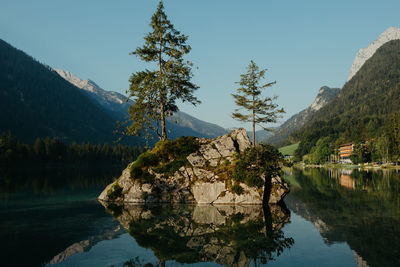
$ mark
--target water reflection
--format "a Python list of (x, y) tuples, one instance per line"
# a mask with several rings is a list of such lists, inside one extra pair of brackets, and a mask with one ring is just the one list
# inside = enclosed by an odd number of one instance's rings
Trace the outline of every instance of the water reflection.
[(398, 256), (400, 249), (400, 178), (398, 172), (388, 171), (339, 170), (311, 169), (300, 170), (294, 169), (293, 174), (298, 186), (291, 188), (291, 192), (285, 201), (290, 209), (314, 224), (327, 244), (339, 242), (346, 242), (354, 252), (355, 258), (359, 265), (380, 266), (400, 266), (400, 260)]
[(49, 265), (58, 264), (64, 261), (75, 254), (84, 252), (88, 251), (95, 245), (101, 241), (106, 240), (110, 240), (116, 238), (125, 233), (125, 231), (119, 226), (116, 226), (104, 229), (104, 231), (90, 237), (84, 240), (74, 243), (69, 246), (64, 250), (53, 257), (47, 264)]
[(22, 168), (17, 170), (0, 169), (0, 201), (3, 202), (8, 201), (16, 193), (23, 191), (31, 193), (39, 196), (53, 195), (66, 188), (73, 189), (85, 189), (93, 187), (103, 188), (111, 182), (116, 177), (121, 173), (122, 167), (118, 165), (110, 165), (96, 166), (96, 165), (84, 168), (74, 168), (74, 166), (61, 166), (50, 168), (45, 168), (42, 166), (32, 166), (28, 164), (29, 167)]
[(291, 247), (294, 243), (293, 239), (285, 236), (281, 229), (290, 219), (290, 213), (287, 208), (277, 205), (273, 205), (263, 209), (261, 206), (231, 206), (227, 205), (215, 206), (210, 205), (190, 206), (150, 206), (128, 205), (121, 206), (104, 204), (107, 211), (112, 214), (137, 242), (142, 247), (151, 249), (159, 260), (162, 267), (168, 260), (182, 263), (211, 262), (229, 266), (248, 266), (252, 261), (254, 265), (263, 264), (278, 257), (284, 249)]

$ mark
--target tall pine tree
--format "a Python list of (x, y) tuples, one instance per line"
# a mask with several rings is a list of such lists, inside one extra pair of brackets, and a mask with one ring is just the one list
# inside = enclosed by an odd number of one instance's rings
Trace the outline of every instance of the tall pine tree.
[[(261, 98), (262, 90), (272, 86), (275, 82), (267, 83), (263, 85), (260, 85), (261, 80), (264, 78), (266, 69), (260, 70), (253, 60), (252, 60), (247, 68), (247, 72), (241, 75), (241, 80), (237, 82), (240, 86), (237, 90), (237, 94), (232, 94), (235, 100), (236, 105), (240, 107), (232, 113), (232, 117), (240, 121), (252, 123), (253, 147), (256, 143), (255, 134), (255, 126), (260, 125), (265, 131), (270, 131), (272, 130), (263, 126), (264, 123), (275, 123), (280, 116), (280, 114), (285, 112), (283, 108), (278, 109), (278, 105), (273, 102), (278, 96)], [(240, 109), (244, 109), (250, 113), (245, 114), (239, 113)]]
[(157, 65), (156, 69), (140, 71), (133, 74), (130, 79), (130, 97), (134, 98), (135, 104), (129, 108), (129, 113), (133, 123), (127, 129), (128, 134), (138, 135), (143, 131), (148, 134), (149, 130), (155, 132), (161, 140), (165, 140), (167, 137), (165, 118), (171, 115), (178, 110), (175, 100), (179, 99), (183, 102), (188, 102), (194, 105), (201, 103), (192, 93), (199, 88), (190, 81), (193, 75), (191, 69), (193, 63), (183, 60), (183, 56), (191, 51), (191, 47), (186, 44), (187, 37), (175, 29), (173, 25), (168, 19), (164, 11), (163, 1), (160, 1), (157, 9), (151, 19), (150, 25), (152, 29), (145, 37), (145, 43), (142, 47), (138, 47), (132, 54), (138, 56), (141, 60)]

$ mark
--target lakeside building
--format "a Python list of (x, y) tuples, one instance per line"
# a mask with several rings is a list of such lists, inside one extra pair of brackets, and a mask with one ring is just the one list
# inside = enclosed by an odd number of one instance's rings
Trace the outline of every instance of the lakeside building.
[(349, 163), (351, 164), (352, 162), (350, 158), (350, 157), (353, 153), (354, 144), (352, 143), (347, 143), (345, 144), (341, 144), (339, 147), (339, 161), (342, 163)]
[(284, 156), (285, 159), (289, 159), (289, 160), (294, 158), (294, 155), (286, 154)]

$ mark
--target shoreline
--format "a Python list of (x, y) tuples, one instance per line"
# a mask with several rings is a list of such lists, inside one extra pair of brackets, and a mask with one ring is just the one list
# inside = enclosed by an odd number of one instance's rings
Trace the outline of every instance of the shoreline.
[(301, 164), (296, 164), (297, 166), (305, 168), (327, 168), (348, 169), (374, 169), (379, 170), (377, 169), (384, 170), (400, 170), (400, 165), (384, 164), (379, 165), (365, 164), (303, 164), (299, 163)]

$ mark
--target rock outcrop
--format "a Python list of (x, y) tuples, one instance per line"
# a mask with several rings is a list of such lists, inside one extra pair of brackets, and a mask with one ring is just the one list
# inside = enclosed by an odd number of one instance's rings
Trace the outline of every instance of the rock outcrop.
[(384, 44), (390, 41), (400, 39), (400, 28), (390, 27), (378, 37), (378, 38), (367, 47), (359, 50), (359, 51), (351, 67), (347, 81), (350, 81), (353, 76), (358, 72), (367, 60), (373, 56), (377, 49), (381, 47)]
[[(243, 153), (246, 148), (250, 147), (250, 142), (245, 129), (237, 129), (228, 134), (219, 137), (215, 139), (208, 139), (200, 138), (196, 139), (199, 145), (199, 149), (186, 157), (188, 164), (182, 166), (173, 174), (158, 173), (149, 168), (149, 172), (154, 178), (151, 183), (143, 183), (131, 176), (130, 165), (124, 170), (120, 178), (113, 183), (107, 186), (98, 198), (103, 201), (114, 202), (141, 203), (159, 203), (163, 202), (182, 203), (213, 204), (263, 204), (263, 189), (250, 187), (243, 183), (235, 183), (243, 190), (235, 193), (230, 186), (234, 183), (226, 170), (233, 164), (235, 153)], [(274, 177), (271, 182), (272, 185), (269, 203), (278, 203), (289, 191), (288, 184), (278, 177)]]

